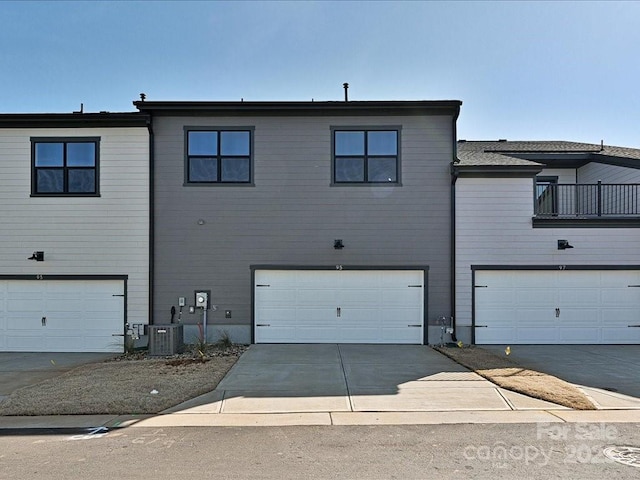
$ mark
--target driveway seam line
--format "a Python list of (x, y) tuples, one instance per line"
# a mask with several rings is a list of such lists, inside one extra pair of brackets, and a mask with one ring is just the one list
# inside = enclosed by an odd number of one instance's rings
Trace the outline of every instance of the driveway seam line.
[(514, 405), (510, 402), (508, 398), (502, 393), (501, 389), (496, 387), (495, 390), (498, 394), (505, 402), (509, 408), (513, 411), (517, 410)]
[(347, 398), (349, 403), (349, 407), (351, 412), (354, 412), (354, 410), (348, 383), (346, 374), (344, 366), (344, 363), (341, 350), (339, 344), (336, 344), (340, 361), (342, 371), (344, 380), (345, 382), (345, 386), (347, 394)]

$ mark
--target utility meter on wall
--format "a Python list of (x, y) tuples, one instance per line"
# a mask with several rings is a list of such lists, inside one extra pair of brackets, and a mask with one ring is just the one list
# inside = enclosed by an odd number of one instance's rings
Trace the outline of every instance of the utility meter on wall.
[(196, 296), (195, 300), (196, 307), (205, 309), (208, 308), (208, 293), (206, 292), (196, 292)]

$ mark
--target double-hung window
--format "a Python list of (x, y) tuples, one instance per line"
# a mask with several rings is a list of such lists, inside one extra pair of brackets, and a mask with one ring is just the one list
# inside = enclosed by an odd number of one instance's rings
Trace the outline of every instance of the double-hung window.
[(334, 184), (399, 184), (399, 129), (346, 129), (334, 128), (333, 133), (333, 163), (332, 167)]
[(32, 164), (32, 195), (53, 196), (91, 196), (99, 194), (98, 181), (99, 138), (86, 138), (31, 138)]
[(186, 155), (185, 176), (187, 184), (239, 184), (252, 182), (252, 129), (205, 129), (185, 128), (186, 142)]

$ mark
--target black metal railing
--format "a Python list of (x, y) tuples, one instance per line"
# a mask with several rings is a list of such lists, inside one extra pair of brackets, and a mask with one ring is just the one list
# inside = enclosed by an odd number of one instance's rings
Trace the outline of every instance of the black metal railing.
[(579, 218), (640, 216), (640, 184), (604, 184), (600, 182), (593, 184), (562, 184), (547, 182), (537, 182), (534, 189), (534, 213), (537, 217), (562, 218)]

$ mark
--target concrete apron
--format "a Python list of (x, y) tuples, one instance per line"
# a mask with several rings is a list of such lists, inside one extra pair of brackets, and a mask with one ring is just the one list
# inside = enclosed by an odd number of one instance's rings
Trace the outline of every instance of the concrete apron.
[(567, 408), (502, 389), (452, 361), (427, 346), (405, 345), (279, 345), (252, 345), (238, 361), (214, 391), (179, 405), (163, 413), (184, 414), (287, 414), (377, 412), (432, 412), (442, 417), (454, 417), (461, 412), (494, 412), (568, 410)]

